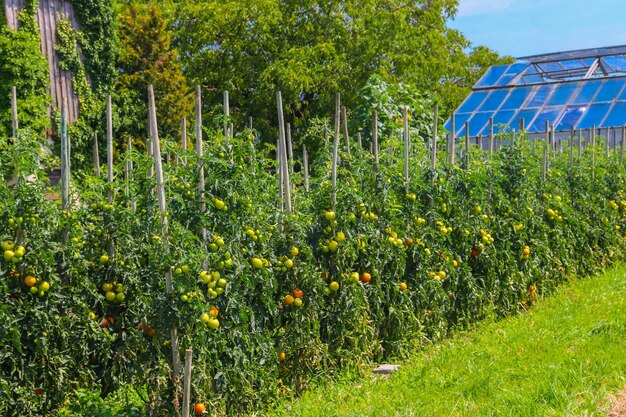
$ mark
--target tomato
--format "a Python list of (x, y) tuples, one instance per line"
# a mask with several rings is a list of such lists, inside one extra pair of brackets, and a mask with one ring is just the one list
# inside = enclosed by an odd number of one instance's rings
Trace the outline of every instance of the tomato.
[(110, 322), (108, 318), (104, 318), (101, 322), (99, 326), (102, 328), (108, 328), (110, 324)]
[(205, 322), (203, 323), (209, 323), (207, 322), (211, 319), (210, 318), (209, 314), (205, 313), (204, 312), (201, 316), (201, 321)]
[(287, 269), (291, 269), (292, 268), (294, 264), (292, 260), (291, 259), (287, 259), (284, 263), (284, 265)]
[(361, 282), (365, 283), (369, 283), (371, 280), (371, 274), (367, 272), (362, 272), (360, 278)]
[(112, 291), (113, 287), (111, 283), (106, 282), (102, 284), (101, 288), (102, 292), (106, 293), (110, 291)]
[(205, 412), (206, 408), (204, 404), (202, 403), (195, 403), (194, 408), (195, 413), (197, 414), (201, 414)]
[(302, 306), (303, 304), (303, 302), (301, 298), (296, 298), (293, 303), (294, 306), (298, 308)]
[(2, 250), (6, 251), (11, 250), (15, 247), (15, 244), (9, 241), (4, 241), (1, 245)]
[(105, 265), (108, 264), (109, 260), (109, 256), (107, 255), (101, 255), (99, 259), (99, 261), (101, 265)]
[(25, 254), (25, 248), (22, 246), (18, 246), (15, 250), (14, 252), (16, 257), (23, 257)]
[(125, 299), (125, 294), (123, 292), (119, 292), (121, 293), (116, 294), (115, 301), (119, 303), (123, 302)]
[(439, 271), (437, 275), (440, 280), (441, 280), (445, 279), (447, 275), (445, 271)]
[(333, 292), (334, 292), (338, 291), (339, 287), (339, 283), (335, 281), (332, 281), (329, 285), (329, 289)]
[(412, 246), (414, 242), (415, 241), (411, 238), (406, 238), (405, 241), (407, 245), (408, 246)]
[(251, 261), (252, 266), (257, 269), (261, 268), (263, 266), (263, 262), (261, 259), (257, 258), (252, 258)]
[(331, 221), (335, 219), (336, 217), (336, 215), (334, 211), (327, 211), (323, 213), (326, 220)]
[(45, 281), (44, 281), (39, 285), (39, 289), (45, 292), (49, 291), (50, 287), (50, 286), (49, 282)]
[(334, 240), (331, 240), (328, 245), (328, 249), (332, 252), (335, 252), (337, 250), (338, 246), (338, 242)]
[(207, 323), (210, 329), (216, 329), (218, 328), (220, 324), (218, 319), (214, 318), (210, 318), (208, 322)]
[(336, 235), (335, 240), (338, 242), (344, 241), (345, 239), (345, 234), (342, 232), (338, 232)]
[(285, 352), (284, 351), (280, 351), (278, 356), (279, 362), (283, 362), (285, 360), (286, 356)]
[(143, 330), (145, 334), (151, 337), (154, 337), (156, 334), (156, 329), (153, 328), (148, 326), (145, 326)]
[(13, 251), (9, 250), (5, 250), (3, 255), (5, 260), (5, 261), (9, 262), (14, 258), (15, 254)]
[(293, 296), (288, 294), (284, 298), (284, 303), (289, 306), (293, 304), (294, 300), (294, 298)]
[(112, 302), (116, 300), (116, 294), (112, 291), (108, 291), (105, 295), (105, 297), (107, 301)]
[(218, 317), (219, 313), (219, 311), (215, 305), (212, 305), (209, 311), (210, 316), (215, 318)]
[(458, 262), (455, 260), (452, 261), (452, 266), (455, 268), (459, 267), (458, 266)]
[(26, 276), (23, 281), (25, 286), (29, 287), (33, 287), (37, 282), (37, 278), (33, 276)]
[(399, 287), (400, 291), (404, 291), (403, 292), (407, 290), (408, 289), (408, 285), (404, 282), (400, 282), (402, 283), (399, 283)]
[(303, 291), (299, 289), (296, 289), (292, 291), (294, 297), (297, 298), (302, 298), (303, 296)]

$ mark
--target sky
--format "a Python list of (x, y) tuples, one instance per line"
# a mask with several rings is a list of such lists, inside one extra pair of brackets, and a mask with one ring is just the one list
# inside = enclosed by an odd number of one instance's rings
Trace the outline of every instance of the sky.
[(459, 8), (456, 18), (448, 22), (448, 26), (464, 33), (473, 46), (484, 45), (504, 55), (519, 57), (544, 53), (617, 45), (626, 45), (626, 0), (459, 0)]

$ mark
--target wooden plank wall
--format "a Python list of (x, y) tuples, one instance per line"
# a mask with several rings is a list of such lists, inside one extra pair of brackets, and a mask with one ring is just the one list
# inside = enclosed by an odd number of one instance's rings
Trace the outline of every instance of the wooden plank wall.
[[(75, 29), (79, 28), (72, 6), (69, 2), (62, 0), (39, 0), (39, 5), (37, 17), (41, 35), (41, 46), (42, 52), (47, 58), (49, 63), (50, 91), (53, 108), (60, 109), (65, 97), (68, 102), (68, 116), (70, 124), (79, 117), (79, 100), (74, 91), (72, 81), (72, 72), (60, 71), (58, 57), (55, 51), (57, 23), (62, 18), (69, 20)], [(24, 0), (4, 0), (5, 13), (9, 27), (16, 29), (18, 25), (18, 13), (24, 8)]]

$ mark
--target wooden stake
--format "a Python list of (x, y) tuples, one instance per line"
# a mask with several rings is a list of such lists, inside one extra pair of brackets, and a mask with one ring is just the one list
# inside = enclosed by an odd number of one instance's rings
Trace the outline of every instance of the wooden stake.
[(127, 141), (127, 152), (128, 160), (126, 164), (126, 176), (127, 184), (126, 189), (127, 195), (131, 201), (131, 209), (134, 214), (136, 210), (136, 203), (133, 198), (130, 197), (130, 191), (129, 184), (132, 179), (133, 163), (131, 157), (132, 145), (131, 138), (132, 137), (128, 136)]
[(594, 125), (591, 132), (591, 153), (592, 169), (591, 176), (593, 180), (595, 176), (595, 151), (596, 133), (596, 129)]
[[(198, 168), (198, 181), (199, 203), (198, 209), (200, 213), (204, 213), (206, 210), (206, 205), (204, 200), (205, 186), (205, 178), (203, 154), (203, 131), (201, 86), (197, 85), (195, 89), (195, 149)], [(207, 235), (205, 227), (200, 227), (199, 232), (202, 246), (205, 247)], [(204, 259), (202, 265), (203, 269), (208, 268), (208, 260)]]
[(112, 96), (108, 95), (106, 105), (107, 131), (107, 181), (109, 186), (108, 193), (108, 202), (110, 205), (113, 201), (113, 191), (112, 187), (113, 179), (113, 138), (112, 115), (112, 110), (111, 97)]
[(569, 166), (571, 173), (572, 176), (573, 174), (572, 170), (573, 166), (573, 160), (574, 156), (573, 151), (574, 138), (575, 132), (573, 127), (572, 126), (571, 133), (571, 134), (569, 138)]
[(409, 157), (410, 139), (409, 134), (408, 111), (408, 107), (404, 107), (403, 118), (404, 116), (404, 173), (405, 185), (406, 193), (409, 193)]
[(359, 149), (362, 149), (362, 130), (360, 127), (358, 132), (357, 139)]
[(548, 161), (547, 163), (548, 157), (548, 151), (550, 136), (550, 126), (548, 121), (546, 121), (545, 139), (544, 144), (543, 150), (542, 173), (542, 180), (545, 181), (547, 177)]
[(456, 145), (456, 141), (455, 118), (455, 114), (453, 111), (450, 121), (450, 128), (448, 148), (449, 156), (449, 162), (451, 166), (455, 164)]
[(183, 117), (181, 123), (182, 124), (181, 129), (181, 148), (184, 154), (182, 159), (183, 163), (183, 166), (187, 167), (187, 157), (185, 153), (186, 153), (187, 149), (187, 122), (186, 117)]
[(343, 133), (347, 154), (349, 156), (351, 156), (350, 145), (349, 135), (348, 132), (347, 115), (347, 111), (345, 106), (344, 105), (341, 109), (343, 122)]
[[(378, 124), (377, 111), (373, 109), (372, 114), (372, 131), (371, 142), (372, 152), (374, 156), (374, 169), (376, 174), (378, 174), (379, 170), (378, 135)], [(378, 175), (376, 175), (376, 184), (378, 188)]]
[(192, 349), (185, 349), (185, 358), (183, 380), (183, 398), (182, 417), (190, 417), (190, 409), (191, 401), (190, 397), (191, 383), (192, 359)]
[(281, 159), (282, 177), (284, 184), (286, 214), (288, 217), (291, 213), (291, 200), (290, 179), (289, 174), (287, 153), (286, 144), (285, 126), (281, 92), (277, 91), (277, 104), (279, 128), (279, 139), (281, 142)]
[(610, 137), (610, 131), (608, 127), (607, 127), (606, 131), (605, 144), (605, 157), (608, 159), (610, 156), (610, 141), (609, 143)]
[(306, 147), (306, 145), (303, 145), (303, 161), (304, 181), (305, 189), (308, 193), (309, 189), (309, 174), (308, 159), (308, 155)]
[(494, 132), (493, 128), (494, 128), (493, 122), (493, 118), (490, 118), (489, 121), (489, 155), (490, 159), (493, 155), (494, 136)]
[(229, 93), (228, 91), (224, 91), (223, 96), (223, 100), (224, 114), (226, 118), (223, 124), (223, 132), (225, 137), (229, 139), (230, 133), (229, 124), (230, 112), (229, 97)]
[[(433, 126), (431, 150), (431, 170), (434, 172), (436, 168), (437, 149), (438, 127), (438, 104), (435, 104), (433, 111)], [(432, 181), (435, 182), (435, 175), (432, 176)]]
[(94, 175), (97, 177), (101, 176), (100, 175), (100, 169), (99, 156), (98, 141), (97, 132), (94, 132), (92, 146), (92, 155), (94, 170)]
[(580, 129), (578, 129), (578, 151), (577, 149), (578, 155), (579, 161), (582, 155), (583, 141), (582, 130)]
[(69, 192), (70, 184), (70, 156), (69, 143), (67, 131), (67, 112), (68, 112), (66, 99), (63, 102), (61, 113), (60, 131), (61, 147), (61, 198), (62, 210), (66, 210), (69, 208), (70, 198)]
[(623, 126), (621, 130), (622, 135), (621, 137), (621, 141), (620, 160), (620, 165), (624, 166), (623, 165), (624, 156), (626, 137), (626, 126)]
[(16, 87), (12, 85), (11, 90), (11, 109), (12, 131), (12, 137), (17, 139), (19, 127), (18, 121), (17, 98)]
[(470, 161), (470, 143), (469, 126), (469, 122), (465, 122), (465, 163), (466, 169), (469, 169)]
[[(152, 127), (154, 159), (158, 200), (160, 215), (161, 230), (163, 241), (163, 250), (166, 257), (169, 255), (168, 230), (168, 224), (163, 175), (160, 144), (159, 139), (155, 105), (154, 93), (152, 85), (148, 85), (148, 96), (151, 110), (149, 115)], [(172, 365), (173, 371), (172, 376), (175, 386), (179, 386), (180, 368), (180, 362), (178, 338), (176, 326), (173, 325), (170, 329), (172, 356)], [(174, 290), (172, 278), (172, 272), (169, 267), (165, 275), (166, 285), (166, 294), (171, 295)], [(174, 391), (179, 393), (179, 388)]]
[[(293, 151), (292, 144), (291, 131), (291, 127), (290, 123), (286, 123), (286, 136), (287, 134), (286, 140), (289, 165), (289, 171), (290, 177), (292, 177), (294, 173)], [(293, 189), (293, 185), (292, 183), (292, 187)]]
[(333, 147), (332, 162), (332, 177), (331, 200), (331, 209), (334, 210), (336, 205), (336, 185), (337, 175), (338, 153), (339, 138), (340, 122), (340, 95), (338, 92), (336, 95), (335, 128)]

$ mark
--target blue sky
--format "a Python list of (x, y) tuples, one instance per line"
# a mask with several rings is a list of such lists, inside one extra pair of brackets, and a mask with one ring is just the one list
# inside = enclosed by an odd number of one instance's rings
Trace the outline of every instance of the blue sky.
[(474, 46), (485, 45), (502, 54), (517, 57), (542, 53), (626, 44), (626, 0), (459, 0), (459, 9), (456, 19), (449, 22), (447, 26), (461, 30)]

